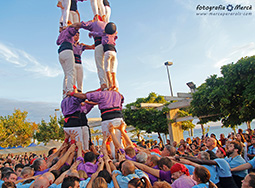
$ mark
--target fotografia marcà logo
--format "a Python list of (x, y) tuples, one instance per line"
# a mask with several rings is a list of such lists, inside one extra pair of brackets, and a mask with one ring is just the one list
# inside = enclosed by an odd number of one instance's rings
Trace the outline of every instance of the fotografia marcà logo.
[(225, 5), (202, 5), (200, 4), (196, 6), (196, 15), (201, 16), (248, 16), (252, 15), (252, 11), (253, 9), (252, 5), (243, 5), (239, 4), (235, 5), (231, 4)]

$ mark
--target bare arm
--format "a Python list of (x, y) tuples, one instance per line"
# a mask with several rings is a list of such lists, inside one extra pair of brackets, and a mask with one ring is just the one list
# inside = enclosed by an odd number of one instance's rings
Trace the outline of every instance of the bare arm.
[(86, 96), (86, 92), (85, 94), (83, 93), (74, 93), (69, 91), (67, 94), (67, 96), (72, 96), (82, 99), (87, 99)]
[(75, 151), (76, 145), (74, 144), (73, 143), (63, 157), (61, 157), (57, 163), (53, 166), (51, 167), (49, 171), (56, 170), (57, 170), (62, 166), (63, 166), (70, 154)]
[(247, 163), (243, 164), (231, 169), (231, 171), (240, 171), (252, 168), (252, 165), (250, 163)]
[(111, 135), (113, 142), (117, 151), (118, 150), (121, 148), (122, 148), (122, 147), (117, 138), (114, 132), (114, 128), (112, 123), (109, 123), (108, 127), (109, 129), (109, 131)]
[(81, 43), (84, 47), (85, 46), (86, 49), (95, 49), (95, 45), (94, 44), (92, 45), (88, 45)]
[(114, 188), (120, 188), (116, 178), (119, 174), (118, 173), (114, 173), (112, 176), (113, 184), (114, 184)]
[(133, 147), (133, 144), (131, 140), (125, 131), (126, 126), (125, 122), (121, 120), (121, 124), (119, 128), (119, 129), (121, 132), (121, 133), (123, 136), (126, 143), (126, 147), (131, 146)]
[(132, 161), (137, 168), (141, 169), (141, 170), (151, 174), (152, 175), (156, 177), (160, 178), (160, 170), (152, 168), (146, 165), (136, 162)]
[(212, 160), (203, 160), (193, 157), (188, 157), (188, 156), (184, 158), (195, 163), (207, 165), (218, 165), (216, 161)]

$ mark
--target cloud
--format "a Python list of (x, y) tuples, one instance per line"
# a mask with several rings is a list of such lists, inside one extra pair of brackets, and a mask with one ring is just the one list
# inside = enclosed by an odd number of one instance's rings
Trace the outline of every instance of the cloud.
[(89, 71), (90, 72), (95, 72), (96, 74), (97, 70), (95, 62), (95, 59), (94, 58), (90, 58), (86, 57), (87, 58), (82, 57), (82, 62), (84, 65), (85, 69)]
[(18, 68), (23, 69), (24, 71), (36, 73), (36, 75), (38, 75), (46, 77), (56, 77), (61, 74), (62, 74), (62, 71), (58, 68), (53, 68), (46, 65), (42, 64), (36, 60), (33, 56), (22, 50), (9, 46), (6, 45), (2, 43), (0, 43), (0, 59), (4, 60), (6, 62), (13, 64)]
[(216, 62), (215, 67), (220, 67), (224, 65), (228, 64), (232, 62), (236, 62), (238, 60), (242, 57), (255, 55), (255, 43), (253, 42), (246, 44), (241, 46), (235, 47), (233, 49), (230, 53), (223, 58), (217, 61), (217, 64)]

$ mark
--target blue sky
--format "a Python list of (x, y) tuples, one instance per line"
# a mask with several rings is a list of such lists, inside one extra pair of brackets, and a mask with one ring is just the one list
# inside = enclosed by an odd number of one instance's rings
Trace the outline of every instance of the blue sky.
[[(146, 97), (152, 91), (165, 96), (170, 94), (166, 68), (163, 64), (167, 61), (173, 61), (174, 65), (170, 67), (170, 72), (174, 95), (178, 92), (190, 92), (185, 83), (192, 81), (198, 86), (204, 82), (207, 77), (213, 74), (220, 74), (220, 67), (225, 64), (235, 62), (243, 56), (250, 56), (255, 54), (255, 37), (254, 33), (255, 27), (255, 1), (243, 0), (131, 0), (126, 1), (118, 0), (109, 0), (112, 10), (111, 21), (116, 23), (118, 31), (117, 49), (119, 62), (117, 76), (120, 86), (120, 91), (125, 97), (125, 104), (133, 102), (140, 97)], [(39, 122), (42, 118), (47, 120), (48, 116), (54, 114), (54, 109), (60, 108), (63, 76), (62, 69), (58, 60), (56, 40), (58, 35), (58, 24), (61, 13), (60, 9), (56, 7), (57, 0), (43, 0), (39, 1), (29, 0), (0, 1), (0, 22), (2, 26), (0, 32), (0, 89), (0, 115), (9, 115), (17, 108), (28, 111), (28, 117), (33, 121)], [(99, 84), (93, 56), (94, 52), (89, 50), (84, 52), (82, 56), (84, 71), (84, 92), (98, 88)], [(243, 6), (252, 5), (252, 10), (210, 11), (214, 13), (237, 13), (242, 15), (227, 15), (223, 16), (215, 15), (196, 15), (200, 13), (211, 13), (206, 10), (196, 10), (198, 5), (211, 6), (226, 6), (230, 4), (234, 7), (238, 4)], [(81, 20), (87, 21), (93, 18), (89, 0), (78, 4), (78, 9), (81, 15)], [(92, 44), (93, 40), (88, 37), (88, 31), (81, 30), (81, 43)], [(88, 117), (98, 117), (97, 108)], [(251, 12), (252, 15), (243, 15)]]

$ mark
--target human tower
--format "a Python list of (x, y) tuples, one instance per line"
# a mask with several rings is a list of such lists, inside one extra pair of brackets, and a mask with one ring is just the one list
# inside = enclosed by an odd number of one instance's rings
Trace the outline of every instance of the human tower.
[[(95, 105), (97, 105), (101, 113), (102, 123), (101, 123), (103, 135), (109, 135), (109, 123), (110, 123), (117, 127), (123, 122), (122, 105), (124, 98), (118, 91), (118, 83), (116, 78), (117, 62), (115, 43), (117, 36), (117, 29), (115, 24), (109, 21), (111, 11), (109, 2), (106, 0), (91, 0), (91, 6), (94, 14), (92, 20), (85, 22), (84, 21), (80, 22), (80, 16), (77, 7), (77, 1), (85, 1), (83, 0), (59, 0), (57, 6), (61, 8), (62, 14), (60, 21), (59, 35), (57, 40), (59, 59), (59, 61), (64, 71), (63, 92), (63, 99), (61, 103), (62, 112), (65, 118), (64, 128), (65, 134), (76, 133), (77, 137), (76, 140), (80, 140), (83, 144), (83, 149), (86, 150), (89, 148), (90, 140), (90, 133), (88, 123), (86, 116)], [(82, 52), (88, 49), (94, 49), (95, 61), (100, 84), (100, 88), (94, 91), (82, 93), (83, 85), (83, 69), (81, 59)], [(94, 45), (87, 45), (79, 42), (79, 30), (81, 28), (89, 31), (89, 37), (93, 37), (94, 41)], [(121, 141), (121, 136), (120, 132), (117, 128), (115, 132), (120, 143)]]

